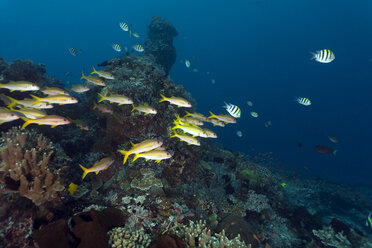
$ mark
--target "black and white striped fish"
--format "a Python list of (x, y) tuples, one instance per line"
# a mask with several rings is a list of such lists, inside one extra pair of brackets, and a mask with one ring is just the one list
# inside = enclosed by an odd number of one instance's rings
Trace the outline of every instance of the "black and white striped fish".
[(311, 105), (311, 101), (307, 98), (303, 97), (300, 97), (296, 99), (297, 102), (305, 106), (307, 106)]
[(225, 102), (225, 106), (224, 107), (231, 116), (235, 118), (240, 118), (241, 116), (241, 111), (239, 107), (230, 103), (229, 104)]
[(119, 23), (121, 29), (125, 31), (129, 31), (129, 27), (126, 23), (122, 22)]
[(82, 51), (80, 50), (76, 50), (76, 49), (72, 47), (68, 47), (68, 50), (72, 56), (77, 56), (77, 55), (82, 53)]
[(324, 50), (317, 51), (314, 53), (312, 53), (312, 59), (314, 59), (318, 62), (323, 63), (328, 63), (332, 62), (335, 58), (335, 56), (333, 52), (331, 50), (327, 49), (322, 49)]
[(142, 45), (138, 44), (139, 45), (135, 45), (132, 47), (135, 51), (140, 52), (144, 52), (144, 49)]
[(121, 48), (119, 44), (112, 44), (112, 48), (117, 52), (121, 52)]

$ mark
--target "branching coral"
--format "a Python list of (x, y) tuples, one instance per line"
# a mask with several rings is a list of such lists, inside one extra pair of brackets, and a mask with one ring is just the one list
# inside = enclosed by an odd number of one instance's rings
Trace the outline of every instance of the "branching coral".
[(313, 234), (320, 239), (322, 244), (338, 248), (351, 248), (352, 246), (350, 242), (347, 238), (343, 233), (342, 231), (337, 233), (336, 234), (334, 230), (331, 226), (327, 226), (320, 230), (313, 230)]
[[(3, 161), (0, 165), (0, 169), (1, 173), (0, 180), (10, 188), (18, 190), (19, 194), (30, 199), (38, 206), (57, 198), (57, 193), (63, 190), (64, 186), (60, 182), (59, 175), (59, 171), (52, 172), (48, 166), (51, 156), (54, 151), (54, 148), (52, 142), (46, 138), (32, 131), (20, 131), (18, 128), (14, 128), (6, 133), (2, 133), (2, 138), (5, 145), (1, 151), (1, 157)], [(30, 147), (31, 143), (35, 147)]]
[(140, 248), (144, 248), (149, 246), (151, 241), (150, 235), (146, 234), (144, 231), (140, 230), (133, 231), (126, 227), (125, 228), (121, 227), (118, 227), (113, 229), (108, 232), (109, 240), (109, 244), (110, 244), (112, 248), (122, 248), (127, 247)]
[(225, 231), (223, 229), (220, 233), (212, 234), (205, 221), (199, 221), (195, 223), (192, 221), (190, 221), (189, 225), (177, 224), (177, 226), (172, 228), (172, 232), (173, 232), (178, 236), (184, 239), (187, 243), (187, 247), (199, 247), (203, 248), (205, 247), (222, 248), (226, 247), (227, 248), (241, 248), (245, 247), (250, 248), (252, 245), (245, 245), (244, 241), (240, 241), (240, 237), (239, 235), (233, 239), (229, 240), (225, 235)]

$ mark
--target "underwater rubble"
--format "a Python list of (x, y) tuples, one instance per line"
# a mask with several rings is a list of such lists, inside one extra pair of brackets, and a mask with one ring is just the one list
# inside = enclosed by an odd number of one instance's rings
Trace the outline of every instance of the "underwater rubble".
[[(370, 200), (348, 187), (320, 180), (310, 180), (297, 177), (286, 177), (280, 172), (256, 161), (241, 153), (228, 151), (208, 139), (200, 140), (200, 146), (192, 146), (169, 137), (173, 134), (172, 125), (175, 115), (185, 116), (185, 109), (166, 103), (159, 102), (161, 95), (182, 97), (192, 103), (192, 108), (186, 111), (195, 112), (197, 103), (181, 85), (176, 85), (168, 75), (176, 57), (176, 52), (172, 42), (178, 31), (161, 17), (154, 17), (149, 27), (149, 32), (146, 42), (146, 52), (142, 57), (133, 55), (110, 59), (99, 65), (116, 77), (103, 87), (94, 87), (79, 99), (79, 104), (59, 106), (53, 109), (52, 113), (83, 120), (88, 124), (89, 130), (83, 130), (73, 125), (56, 127), (36, 126), (20, 129), (21, 120), (2, 124), (0, 144), (0, 247), (20, 247), (59, 248), (150, 247), (154, 248), (181, 247), (351, 247), (372, 247), (371, 232), (364, 224), (367, 212), (372, 208)], [(64, 87), (62, 82), (46, 75), (46, 67), (29, 61), (17, 60), (11, 64), (0, 57), (0, 74), (4, 76), (5, 83), (11, 80), (25, 80), (35, 82), (40, 86)], [(172, 157), (159, 163), (139, 159), (132, 162), (132, 156), (124, 166), (123, 157), (117, 150), (129, 150), (132, 143), (136, 144), (147, 139), (159, 139)], [(130, 97), (137, 104), (148, 104), (157, 110), (157, 115), (144, 115), (127, 106), (103, 102), (98, 105), (107, 111), (102, 111), (96, 106), (99, 93), (103, 95), (121, 94)], [(96, 174), (91, 172), (83, 181), (80, 164), (89, 167), (107, 155), (116, 160), (110, 167)], [(29, 96), (25, 92), (14, 92), (10, 95), (18, 100)], [(8, 90), (0, 89), (0, 94), (9, 95)], [(8, 103), (6, 97), (1, 97), (5, 107)], [(70, 190), (73, 183), (77, 188), (75, 192)]]

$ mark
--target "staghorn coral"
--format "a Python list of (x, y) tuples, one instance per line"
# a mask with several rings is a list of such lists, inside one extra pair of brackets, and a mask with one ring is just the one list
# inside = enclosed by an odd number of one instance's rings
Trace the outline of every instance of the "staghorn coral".
[(144, 248), (149, 246), (151, 242), (151, 237), (142, 230), (132, 230), (126, 227), (116, 227), (118, 228), (114, 228), (107, 233), (109, 237), (109, 243), (112, 248), (123, 248), (127, 247), (140, 248)]
[(240, 240), (240, 235), (231, 240), (226, 237), (224, 229), (220, 233), (212, 234), (210, 229), (207, 226), (206, 221), (199, 221), (195, 223), (192, 221), (190, 221), (189, 225), (186, 225), (177, 223), (176, 226), (169, 230), (186, 241), (188, 247), (198, 247), (202, 248), (206, 247), (221, 248), (243, 248), (245, 247), (250, 248), (252, 245), (246, 245), (245, 242)]
[(55, 200), (58, 192), (63, 190), (64, 186), (60, 183), (59, 170), (52, 172), (48, 166), (49, 162), (54, 150), (52, 142), (40, 134), (33, 131), (22, 131), (18, 128), (15, 127), (7, 133), (2, 133), (2, 142), (4, 145), (1, 151), (1, 155), (2, 161), (0, 169), (1, 173), (0, 180), (4, 183), (6, 187), (19, 191), (20, 195), (28, 198), (33, 201), (35, 205), (39, 206), (47, 202)]
[(343, 233), (343, 231), (336, 233), (332, 227), (328, 226), (320, 230), (313, 230), (313, 234), (318, 238), (320, 239), (322, 244), (338, 248), (351, 248), (352, 246), (350, 242), (347, 238)]

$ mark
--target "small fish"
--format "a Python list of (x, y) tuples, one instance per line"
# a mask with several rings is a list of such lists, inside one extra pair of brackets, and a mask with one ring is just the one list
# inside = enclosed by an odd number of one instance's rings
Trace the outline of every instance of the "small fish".
[(295, 100), (300, 104), (306, 106), (310, 106), (311, 104), (311, 102), (308, 98), (304, 97), (299, 97)]
[(93, 65), (92, 69), (93, 67), (93, 72), (90, 74), (97, 74), (97, 75), (106, 79), (111, 79), (109, 80), (115, 79), (113, 75), (111, 73), (103, 71), (97, 71), (94, 67)]
[(216, 119), (215, 119), (211, 118), (213, 119), (208, 119), (208, 122), (212, 123), (214, 126), (218, 126), (225, 127), (225, 123)]
[(131, 142), (132, 147), (131, 149), (127, 151), (123, 150), (118, 150), (120, 153), (124, 155), (123, 165), (124, 164), (125, 164), (129, 156), (129, 155), (139, 153), (141, 153), (156, 149), (162, 146), (163, 142), (162, 142), (158, 140), (153, 140), (149, 139), (141, 142), (137, 144), (135, 144)]
[(193, 72), (197, 72), (200, 71), (196, 68), (192, 69)]
[(70, 77), (73, 76), (73, 73), (69, 72), (66, 72), (64, 76), (66, 77)]
[(112, 94), (108, 96), (104, 96), (99, 93), (97, 94), (101, 97), (100, 98), (98, 102), (99, 103), (105, 100), (107, 100), (112, 103), (117, 103), (120, 105), (118, 106), (125, 104), (133, 104), (133, 100), (128, 97), (127, 97), (123, 95)]
[(38, 103), (42, 102), (59, 104), (60, 105), (69, 104), (73, 104), (78, 102), (79, 101), (75, 98), (69, 95), (53, 95), (42, 98), (41, 97), (37, 97), (33, 95), (31, 95), (35, 100), (33, 104), (31, 105), (35, 105)]
[(140, 38), (140, 34), (137, 32), (131, 32), (131, 36), (135, 37), (136, 38)]
[(122, 30), (127, 32), (128, 30), (129, 32), (129, 27), (126, 23), (122, 22), (120, 22), (119, 25)]
[(0, 108), (0, 125), (4, 123), (9, 122), (16, 120), (20, 118), (19, 115), (5, 108)]
[(337, 151), (338, 150), (335, 150), (327, 146), (323, 145), (317, 145), (316, 147), (315, 145), (315, 150), (320, 153), (325, 154), (331, 154), (336, 155)]
[(82, 72), (82, 78), (81, 76), (80, 80), (85, 79), (89, 82), (95, 85), (100, 86), (106, 86), (105, 82), (100, 78), (98, 77), (88, 76), (84, 75), (84, 72)]
[(36, 91), (40, 89), (39, 86), (38, 86), (34, 83), (26, 81), (9, 81), (9, 83), (5, 84), (0, 84), (0, 88), (5, 88), (11, 91), (11, 92), (15, 91), (19, 91), (23, 92), (28, 91)]
[(135, 45), (132, 47), (135, 51), (140, 52), (144, 52), (144, 49), (142, 45), (138, 44), (139, 45)]
[(0, 81), (3, 81), (4, 79), (4, 78), (3, 74), (0, 74)]
[(251, 101), (247, 101), (247, 105), (251, 107), (253, 106), (253, 102)]
[(265, 125), (266, 128), (270, 127), (271, 125), (272, 127), (272, 121), (270, 120), (268, 121), (266, 121), (264, 125)]
[(331, 50), (327, 49), (322, 49), (324, 50), (317, 51), (314, 53), (310, 53), (312, 54), (312, 58), (310, 59), (315, 59), (315, 61), (322, 63), (328, 63), (332, 62), (335, 58), (335, 56), (333, 52)]
[(225, 106), (224, 107), (231, 116), (235, 118), (240, 118), (241, 116), (241, 111), (239, 107), (230, 103), (229, 104), (225, 102)]
[(217, 134), (214, 132), (206, 128), (203, 128), (204, 133), (206, 133), (207, 138), (217, 138)]
[(145, 115), (152, 114), (157, 114), (157, 110), (147, 105), (149, 104), (145, 103), (144, 105), (139, 105), (137, 106), (133, 105), (132, 104), (133, 108), (131, 112), (134, 112), (132, 111), (137, 110), (141, 112), (145, 113)]
[(168, 102), (175, 105), (179, 107), (192, 107), (191, 103), (186, 100), (186, 99), (179, 97), (175, 97), (173, 96), (169, 98), (164, 96), (165, 95), (160, 94), (160, 95), (162, 98), (159, 102), (169, 101)]
[(6, 97), (10, 100), (10, 103), (8, 105), (9, 108), (11, 108), (17, 105), (21, 105), (22, 106), (35, 108), (42, 109), (48, 109), (53, 108), (53, 105), (49, 104), (45, 102), (40, 102), (34, 105), (35, 99), (27, 99), (19, 100), (3, 95)]
[(181, 125), (179, 122), (175, 121), (174, 122), (175, 126), (171, 128), (173, 129), (172, 130), (176, 129), (180, 129), (187, 133), (192, 135), (193, 137), (197, 136), (207, 138), (208, 136), (206, 132), (201, 128), (199, 126), (187, 124), (185, 125)]
[(189, 60), (185, 60), (185, 64), (188, 69), (191, 65), (191, 62)]
[(180, 140), (185, 142), (189, 145), (193, 145), (200, 146), (200, 144), (199, 139), (198, 141), (195, 137), (185, 134), (179, 134), (175, 133), (174, 135), (170, 136), (171, 138), (176, 137), (180, 139)]
[(114, 50), (117, 52), (121, 52), (121, 50), (122, 50), (120, 45), (118, 44), (112, 44), (113, 51)]
[(69, 190), (70, 195), (73, 195), (77, 189), (78, 187), (78, 185), (74, 183), (71, 182), (69, 185), (68, 192)]
[(258, 117), (258, 113), (253, 111), (250, 113), (252, 117), (257, 118)]
[(72, 56), (78, 56), (76, 55), (83, 53), (81, 52), (83, 51), (79, 50), (74, 49), (76, 48), (68, 47), (68, 50)]
[(367, 218), (366, 222), (366, 226), (370, 228), (372, 228), (372, 212), (370, 212)]
[(211, 79), (211, 83), (214, 84), (216, 83), (215, 79)]
[(339, 141), (338, 137), (336, 136), (328, 136), (329, 140), (333, 142), (334, 143), (338, 143)]
[(158, 164), (162, 160), (171, 158), (172, 156), (169, 152), (162, 150), (155, 150), (157, 149), (141, 153), (136, 153), (132, 161), (133, 162), (139, 158), (145, 158), (146, 161), (151, 160), (155, 160)]
[(197, 118), (189, 116), (187, 116), (180, 118), (181, 123), (182, 122), (185, 122), (191, 124), (197, 125), (198, 126), (202, 126), (204, 125), (203, 121)]
[(66, 118), (72, 123), (73, 123), (82, 130), (89, 131), (89, 127), (86, 123), (82, 121), (77, 119), (78, 120), (74, 120), (68, 117)]
[(242, 131), (238, 130), (240, 131), (237, 131), (236, 133), (238, 137), (242, 137), (243, 135)]
[(106, 157), (97, 162), (90, 168), (86, 168), (79, 164), (80, 167), (84, 172), (82, 176), (82, 179), (84, 179), (88, 173), (94, 172), (97, 174), (101, 171), (106, 169), (115, 161), (114, 159), (110, 157)]
[(69, 95), (67, 91), (66, 90), (55, 87), (49, 87), (45, 86), (47, 87), (42, 88), (40, 91), (45, 94), (50, 95)]
[(97, 109), (99, 111), (103, 113), (108, 113), (112, 114), (113, 112), (110, 108), (103, 104), (100, 104), (98, 105), (94, 103), (94, 105), (93, 110)]
[(224, 114), (217, 115), (213, 114), (210, 110), (210, 116), (207, 118), (211, 119), (209, 118), (214, 118), (224, 122), (225, 124), (232, 123), (236, 123), (236, 122), (235, 118), (229, 115), (222, 115)]
[(202, 121), (208, 121), (208, 118), (205, 116), (203, 114), (194, 112), (195, 113), (190, 113), (186, 111), (186, 115), (183, 117), (187, 117), (189, 116), (193, 117)]
[(32, 108), (27, 108), (13, 109), (13, 107), (9, 107), (9, 109), (13, 112), (20, 114), (30, 119), (35, 119), (43, 117), (47, 115), (44, 111), (38, 109)]
[(284, 181), (282, 184), (281, 182), (281, 186), (284, 187), (287, 185)]
[(71, 90), (72, 91), (80, 94), (86, 92), (90, 90), (90, 89), (87, 85), (83, 84), (75, 84), (77, 85), (72, 85)]
[(59, 125), (63, 125), (71, 123), (69, 122), (67, 118), (55, 115), (48, 115), (43, 117), (35, 119), (31, 119), (24, 117), (20, 116), (21, 119), (25, 121), (26, 122), (22, 125), (21, 129), (23, 129), (29, 125), (30, 124), (34, 123), (40, 125), (49, 125), (53, 128)]

